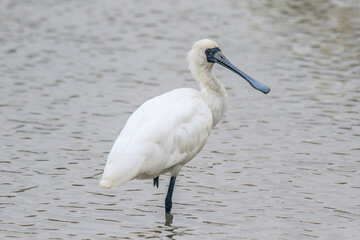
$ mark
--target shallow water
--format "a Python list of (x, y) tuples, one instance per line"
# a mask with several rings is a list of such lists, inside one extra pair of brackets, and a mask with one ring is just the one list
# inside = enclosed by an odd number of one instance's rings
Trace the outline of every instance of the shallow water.
[[(1, 127), (0, 178), (0, 238), (37, 239), (200, 239), (337, 239), (356, 239), (360, 234), (360, 105), (360, 22), (358, 1), (264, 1), (154, 1), (150, 4), (146, 1), (18, 1), (2, 0), (0, 4), (0, 120)], [(129, 115), (145, 100), (174, 88), (197, 86), (190, 76), (184, 59), (193, 42), (202, 38), (210, 38), (218, 42), (227, 58), (248, 74), (273, 88), (267, 96), (255, 91), (242, 79), (219, 66), (215, 66), (215, 72), (227, 87), (229, 98), (227, 114), (214, 131), (203, 151), (182, 170), (175, 187), (172, 219), (165, 219), (163, 207), (169, 176), (161, 176), (159, 189), (153, 188), (151, 180), (143, 181), (136, 180), (114, 190), (101, 189), (98, 185), (108, 152)]]

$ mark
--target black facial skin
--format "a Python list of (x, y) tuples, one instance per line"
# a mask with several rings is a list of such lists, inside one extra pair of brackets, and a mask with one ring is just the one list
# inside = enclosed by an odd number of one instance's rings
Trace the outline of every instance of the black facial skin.
[(207, 59), (208, 62), (216, 63), (217, 62), (214, 57), (216, 53), (220, 51), (220, 52), (222, 51), (218, 48), (213, 48), (211, 49), (206, 49), (205, 52)]

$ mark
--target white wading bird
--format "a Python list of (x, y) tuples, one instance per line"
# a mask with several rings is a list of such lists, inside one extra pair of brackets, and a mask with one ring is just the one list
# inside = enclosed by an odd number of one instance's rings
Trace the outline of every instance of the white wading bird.
[(239, 75), (249, 82), (251, 86), (265, 94), (269, 92), (270, 88), (258, 82), (238, 69), (227, 60), (220, 50), (217, 44), (211, 40), (206, 39), (195, 42), (187, 57), (192, 75), (199, 82), (200, 91), (188, 88), (176, 89), (153, 98), (141, 105), (129, 118), (120, 134), (116, 140), (108, 157), (100, 185), (105, 188), (111, 188), (123, 185), (133, 179), (153, 179), (153, 184), (158, 187), (160, 174), (170, 172), (171, 177), (165, 202), (165, 213), (170, 213), (172, 205), (172, 196), (176, 178), (184, 165), (196, 156), (206, 143), (210, 133), (210, 129), (220, 121), (227, 107), (227, 94), (223, 85), (212, 73), (213, 63), (218, 63)]

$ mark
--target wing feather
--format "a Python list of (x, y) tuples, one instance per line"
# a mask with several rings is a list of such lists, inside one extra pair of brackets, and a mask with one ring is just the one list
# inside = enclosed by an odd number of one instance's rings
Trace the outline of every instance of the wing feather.
[(177, 89), (149, 100), (142, 105), (131, 115), (117, 139), (108, 157), (101, 185), (105, 187), (112, 187), (121, 185), (134, 178), (153, 178), (164, 172), (169, 171), (176, 166), (180, 166), (178, 170), (186, 163), (192, 159), (203, 147), (209, 135), (213, 122), (212, 113), (199, 91), (192, 89)]

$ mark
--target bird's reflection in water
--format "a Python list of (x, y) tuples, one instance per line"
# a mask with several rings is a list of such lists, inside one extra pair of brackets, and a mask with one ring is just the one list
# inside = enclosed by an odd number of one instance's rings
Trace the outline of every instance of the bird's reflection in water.
[(173, 222), (173, 215), (170, 213), (165, 213), (165, 219), (166, 233), (167, 231), (166, 237), (169, 239), (173, 239), (173, 238), (176, 234), (175, 229), (176, 231), (176, 227), (173, 227), (171, 226)]
[[(177, 214), (174, 216), (178, 217), (176, 222), (172, 222), (174, 217), (173, 214), (167, 213), (169, 214), (165, 214), (165, 221), (159, 221), (155, 222), (155, 224), (151, 226), (147, 225), (140, 231), (135, 231), (139, 239), (177, 239), (184, 236), (194, 236), (194, 230), (191, 224), (187, 221), (181, 223), (182, 219), (186, 220), (182, 218), (181, 214)], [(149, 215), (145, 218), (148, 219)], [(149, 224), (153, 224), (152, 222)]]
[(171, 226), (171, 225), (173, 221), (173, 215), (170, 213), (166, 213), (165, 216), (165, 226)]

